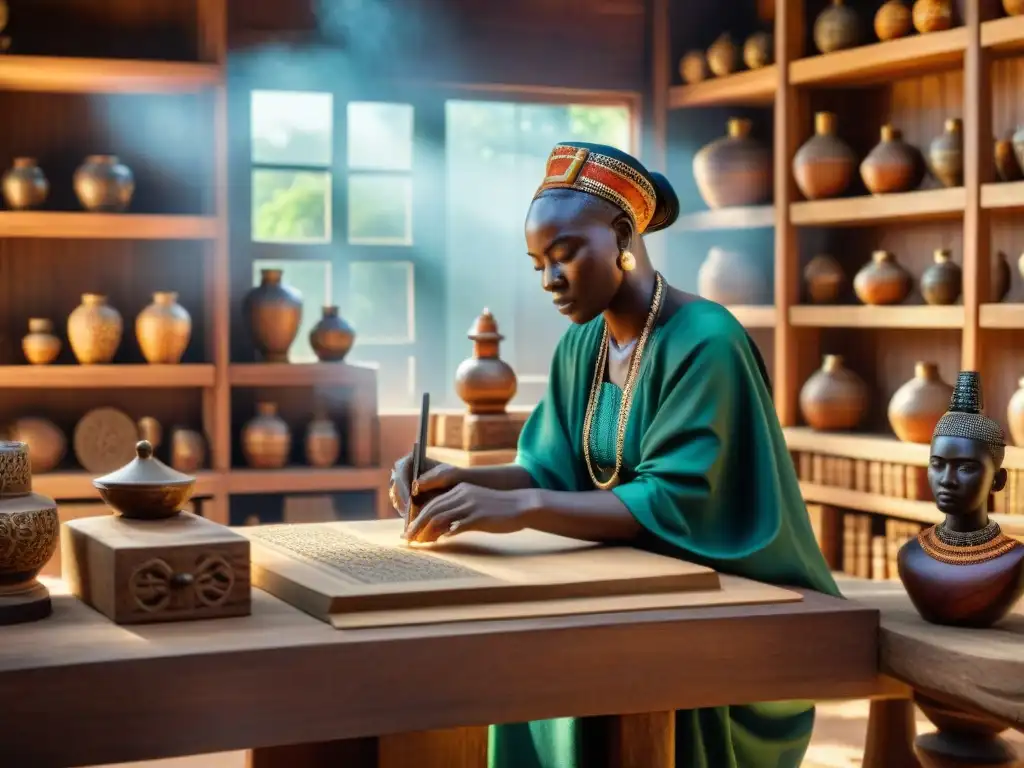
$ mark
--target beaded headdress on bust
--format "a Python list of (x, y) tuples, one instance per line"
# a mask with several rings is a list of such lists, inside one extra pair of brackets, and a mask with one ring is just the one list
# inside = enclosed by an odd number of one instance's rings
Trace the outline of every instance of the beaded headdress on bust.
[(1005, 435), (998, 423), (983, 414), (983, 398), (979, 373), (975, 371), (960, 371), (950, 402), (948, 411), (940, 418), (933, 433), (933, 439), (940, 436), (965, 438), (977, 441), (985, 445), (997, 468), (1001, 466), (1005, 455)]

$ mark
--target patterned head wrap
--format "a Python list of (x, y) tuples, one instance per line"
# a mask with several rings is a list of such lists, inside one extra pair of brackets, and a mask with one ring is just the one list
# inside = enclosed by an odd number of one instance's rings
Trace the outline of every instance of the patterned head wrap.
[(983, 398), (979, 373), (975, 371), (961, 371), (956, 382), (948, 410), (939, 420), (933, 434), (933, 439), (940, 436), (965, 438), (982, 443), (992, 458), (997, 469), (1001, 467), (1005, 454), (1005, 435), (998, 423), (983, 414)]

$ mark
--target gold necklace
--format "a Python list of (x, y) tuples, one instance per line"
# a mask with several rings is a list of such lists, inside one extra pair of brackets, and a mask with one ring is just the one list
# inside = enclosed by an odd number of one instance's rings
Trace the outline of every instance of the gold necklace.
[(655, 272), (656, 284), (650, 311), (644, 327), (631, 357), (630, 364), (623, 387), (617, 426), (614, 470), (610, 478), (606, 481), (599, 480), (594, 470), (590, 452), (590, 441), (593, 422), (605, 369), (609, 339), (609, 331), (607, 323), (605, 323), (597, 358), (593, 380), (585, 416), (583, 435), (583, 448), (586, 466), (594, 484), (599, 489), (608, 490), (618, 485), (620, 472), (622, 465), (625, 433), (643, 351), (660, 309), (663, 292), (663, 281), (660, 273)]

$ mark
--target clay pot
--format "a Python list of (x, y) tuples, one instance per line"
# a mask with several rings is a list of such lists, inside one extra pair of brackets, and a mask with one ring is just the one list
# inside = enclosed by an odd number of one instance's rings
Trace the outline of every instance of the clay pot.
[(995, 140), (994, 147), (994, 161), (997, 175), (1001, 181), (1008, 182), (1021, 180), (1024, 176), (1016, 155), (1012, 140)]
[(337, 462), (340, 455), (340, 436), (334, 423), (323, 414), (319, 414), (307, 426), (305, 441), (305, 455), (307, 463), (311, 466), (323, 468), (333, 466)]
[(963, 185), (963, 171), (964, 167), (963, 152), (962, 122), (958, 117), (945, 120), (944, 132), (932, 141), (929, 148), (929, 160), (932, 173), (944, 187), (958, 187)]
[(1005, 12), (1008, 16), (1015, 16), (1024, 15), (1024, 0), (1002, 0), (1002, 5)]
[(836, 135), (836, 114), (829, 112), (818, 112), (815, 116), (815, 134), (798, 149), (793, 160), (793, 171), (796, 183), (804, 196), (810, 200), (830, 198), (842, 195), (850, 185), (856, 164), (856, 157), (850, 147)]
[(708, 49), (706, 57), (709, 69), (715, 75), (721, 77), (734, 73), (739, 69), (740, 59), (740, 52), (729, 33), (722, 33)]
[(288, 425), (277, 414), (277, 404), (272, 402), (259, 402), (256, 406), (257, 414), (244, 425), (241, 436), (243, 454), (246, 462), (250, 467), (258, 469), (275, 469), (283, 467), (288, 463), (291, 447), (291, 435)]
[(903, 0), (888, 0), (879, 9), (874, 18), (874, 28), (879, 41), (887, 41), (907, 36), (913, 30), (912, 13)]
[(743, 60), (746, 66), (752, 70), (761, 68), (771, 65), (774, 61), (774, 39), (771, 32), (759, 31), (750, 36), (745, 42), (743, 48)]
[(859, 270), (855, 276), (853, 284), (856, 295), (865, 305), (889, 305), (901, 303), (910, 293), (912, 286), (911, 276), (896, 260), (890, 252), (879, 250), (873, 253), (871, 261)]
[(1001, 302), (1006, 296), (1009, 291), (1011, 283), (1011, 273), (1006, 254), (1002, 252), (997, 252), (992, 262), (991, 283), (991, 301), (995, 303)]
[(517, 392), (517, 378), (512, 368), (499, 358), (499, 346), (503, 336), (499, 333), (497, 324), (489, 309), (485, 308), (468, 331), (468, 338), (473, 341), (473, 355), (458, 366), (455, 376), (455, 391), (466, 404), (471, 414), (504, 414), (507, 404)]
[(171, 448), (170, 453), (171, 465), (174, 469), (186, 473), (194, 472), (202, 468), (206, 461), (206, 445), (203, 436), (194, 430), (174, 428), (171, 435)]
[(772, 187), (772, 161), (770, 151), (762, 144), (750, 136), (752, 124), (748, 118), (733, 118), (728, 121), (728, 136), (714, 140), (696, 153), (693, 163), (694, 175), (700, 194), (708, 206), (713, 209), (731, 206), (754, 205), (765, 203), (771, 199)]
[(261, 274), (261, 284), (248, 292), (243, 301), (243, 310), (255, 347), (266, 362), (288, 362), (288, 350), (296, 337), (302, 316), (302, 296), (295, 288), (282, 283), (283, 271), (279, 269), (262, 269)]
[(845, 4), (843, 0), (832, 0), (832, 4), (818, 15), (815, 21), (813, 29), (813, 36), (816, 47), (823, 54), (854, 47), (860, 45), (862, 36), (861, 22), (856, 12)]
[(26, 210), (40, 207), (45, 201), (48, 195), (49, 184), (42, 170), (37, 166), (35, 158), (27, 157), (18, 157), (13, 160), (12, 168), (5, 172), (2, 179), (2, 188), (4, 200), (9, 208), (13, 210)]
[(954, 388), (942, 380), (936, 364), (932, 362), (916, 362), (914, 377), (897, 389), (889, 403), (887, 412), (889, 423), (897, 437), (904, 442), (930, 444), (935, 427), (942, 415), (947, 411)]
[(953, 9), (952, 0), (916, 0), (913, 7), (913, 23), (916, 30), (922, 34), (950, 29), (953, 25)]
[(191, 318), (188, 312), (177, 302), (178, 294), (174, 292), (154, 292), (153, 302), (137, 316), (135, 329), (138, 342), (144, 358), (151, 364), (175, 364), (179, 363), (189, 343), (192, 326)]
[(9, 436), (11, 440), (25, 443), (28, 447), (31, 469), (35, 475), (49, 472), (57, 467), (66, 455), (67, 445), (66, 436), (58, 426), (48, 419), (37, 417), (25, 417), (15, 420), (11, 426)]
[(844, 366), (842, 355), (825, 355), (820, 369), (810, 376), (801, 389), (799, 399), (801, 412), (806, 422), (814, 429), (828, 431), (855, 429), (863, 420), (868, 404), (868, 394), (866, 385), (858, 375)]
[(81, 296), (81, 303), (69, 316), (67, 327), (67, 335), (73, 353), (80, 364), (100, 364), (109, 363), (113, 360), (121, 341), (123, 327), (122, 318), (119, 312), (107, 304), (106, 295), (86, 293)]
[(709, 72), (703, 51), (689, 51), (680, 59), (679, 66), (680, 75), (684, 83), (689, 84), (698, 83), (708, 78)]
[(323, 307), (322, 317), (310, 332), (309, 341), (318, 359), (322, 361), (333, 362), (339, 362), (343, 360), (353, 346), (355, 338), (355, 332), (351, 325), (338, 315), (338, 306), (332, 305)]
[(129, 207), (134, 191), (135, 184), (132, 171), (114, 155), (91, 155), (75, 172), (73, 178), (74, 190), (82, 206), (88, 211), (123, 212)]
[(1024, 377), (1018, 380), (1018, 388), (1010, 398), (1007, 410), (1007, 420), (1010, 432), (1014, 445), (1019, 446), (1024, 446)]
[(833, 304), (837, 302), (846, 288), (846, 276), (838, 262), (830, 255), (821, 254), (812, 258), (804, 270), (804, 278), (808, 299), (814, 304)]
[(747, 253), (712, 247), (698, 271), (698, 292), (700, 296), (723, 305), (763, 305), (772, 303), (772, 274), (761, 261)]
[(868, 190), (875, 195), (903, 192), (907, 191), (913, 187), (919, 174), (918, 152), (903, 141), (901, 132), (890, 125), (884, 125), (880, 132), (880, 143), (876, 145), (862, 162), (860, 168), (861, 177)]
[(31, 364), (42, 365), (51, 363), (58, 357), (62, 347), (62, 342), (53, 332), (53, 322), (47, 318), (30, 318), (28, 322), (29, 333), (22, 338), (22, 349), (27, 361)]
[(934, 263), (925, 270), (920, 279), (920, 289), (923, 297), (928, 305), (953, 305), (959, 297), (962, 289), (962, 269), (951, 260), (951, 252), (945, 248), (934, 251)]

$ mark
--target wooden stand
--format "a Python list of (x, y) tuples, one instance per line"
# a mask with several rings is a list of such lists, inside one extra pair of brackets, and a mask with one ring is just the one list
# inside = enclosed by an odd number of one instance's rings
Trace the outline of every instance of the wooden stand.
[(34, 621), (48, 617), (52, 611), (52, 605), (49, 592), (45, 586), (39, 582), (34, 580), (27, 588), (21, 588), (7, 592), (0, 590), (0, 626)]
[(529, 415), (529, 411), (476, 415), (466, 413), (436, 414), (431, 417), (427, 454), (429, 458), (458, 466), (482, 466), (509, 463), (515, 460), (517, 442), (524, 423)]
[(934, 733), (924, 734), (916, 738), (915, 747), (922, 768), (1014, 768), (1020, 764), (1014, 747), (998, 735), (1008, 729), (994, 719), (978, 714), (968, 713), (917, 692), (915, 702), (938, 730)]

